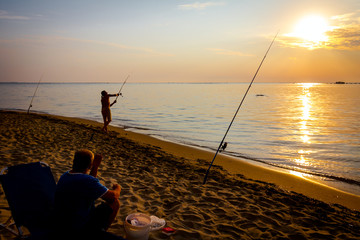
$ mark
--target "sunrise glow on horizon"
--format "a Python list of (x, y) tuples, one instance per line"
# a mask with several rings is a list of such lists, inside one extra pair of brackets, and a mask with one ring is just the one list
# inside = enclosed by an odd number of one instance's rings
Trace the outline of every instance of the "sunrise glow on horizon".
[(257, 82), (360, 82), (360, 71), (358, 67), (360, 56), (360, 2), (353, 0), (312, 1), (290, 2), (278, 0), (270, 2), (262, 1), (253, 2), (227, 1), (107, 1), (103, 3), (98, 1), (70, 1), (54, 2), (38, 0), (1, 2), (0, 6), (0, 82), (37, 82), (43, 73), (45, 82), (120, 82), (130, 73), (134, 82), (247, 82), (251, 79), (274, 35), (281, 30), (258, 76)]

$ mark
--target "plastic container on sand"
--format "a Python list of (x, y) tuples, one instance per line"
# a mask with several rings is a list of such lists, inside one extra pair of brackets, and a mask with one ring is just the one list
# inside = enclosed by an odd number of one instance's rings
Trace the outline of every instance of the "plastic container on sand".
[(148, 240), (149, 236), (149, 232), (151, 231), (151, 219), (148, 215), (141, 213), (135, 213), (128, 215), (125, 220), (124, 226), (126, 234), (126, 239), (131, 240)]

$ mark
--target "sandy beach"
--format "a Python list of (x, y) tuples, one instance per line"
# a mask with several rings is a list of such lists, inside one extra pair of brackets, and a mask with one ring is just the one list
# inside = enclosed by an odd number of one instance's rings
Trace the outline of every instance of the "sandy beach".
[[(123, 222), (127, 215), (137, 212), (153, 215), (165, 219), (168, 226), (177, 230), (175, 234), (167, 236), (158, 231), (150, 232), (150, 239), (326, 239), (360, 239), (360, 196), (350, 194), (292, 175), (250, 164), (221, 154), (217, 159), (211, 171), (206, 185), (202, 184), (205, 172), (214, 154), (203, 150), (164, 141), (111, 126), (109, 134), (101, 132), (101, 123), (82, 119), (18, 112), (0, 111), (0, 168), (18, 164), (40, 161), (46, 162), (51, 168), (56, 181), (66, 171), (70, 169), (74, 151), (85, 148), (103, 155), (103, 160), (98, 177), (103, 184), (109, 187), (114, 182), (118, 182), (122, 188), (120, 199), (121, 207), (116, 220), (109, 231), (125, 237)], [(11, 214), (2, 188), (0, 188), (0, 221), (4, 222)], [(0, 239), (15, 239), (12, 235), (0, 229)]]

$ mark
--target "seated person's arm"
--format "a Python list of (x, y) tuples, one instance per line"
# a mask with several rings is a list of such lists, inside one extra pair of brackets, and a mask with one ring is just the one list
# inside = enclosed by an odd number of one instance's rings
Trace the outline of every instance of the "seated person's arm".
[(97, 177), (97, 174), (99, 166), (102, 160), (102, 156), (98, 154), (96, 154), (94, 158), (92, 167), (90, 173), (91, 176), (96, 177)]
[(107, 202), (109, 203), (113, 203), (112, 202), (120, 197), (121, 188), (119, 184), (114, 184), (112, 190), (108, 190), (101, 198)]

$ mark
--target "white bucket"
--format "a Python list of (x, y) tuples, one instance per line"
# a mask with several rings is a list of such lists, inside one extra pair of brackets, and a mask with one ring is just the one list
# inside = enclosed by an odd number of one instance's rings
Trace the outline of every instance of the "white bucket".
[[(126, 239), (131, 240), (148, 240), (149, 234), (151, 230), (151, 219), (148, 215), (140, 213), (135, 213), (127, 216), (125, 220), (124, 226), (126, 234)], [(133, 221), (134, 224), (130, 223)]]

